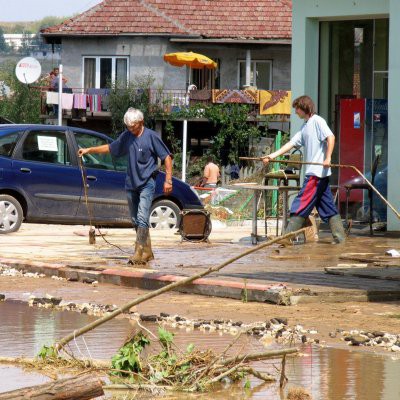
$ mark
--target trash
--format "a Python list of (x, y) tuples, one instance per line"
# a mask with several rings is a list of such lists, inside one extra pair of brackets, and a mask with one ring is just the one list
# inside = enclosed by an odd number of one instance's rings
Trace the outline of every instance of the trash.
[(400, 256), (400, 252), (394, 249), (393, 249), (386, 251), (386, 253), (384, 254), (391, 256), (395, 258), (399, 258)]

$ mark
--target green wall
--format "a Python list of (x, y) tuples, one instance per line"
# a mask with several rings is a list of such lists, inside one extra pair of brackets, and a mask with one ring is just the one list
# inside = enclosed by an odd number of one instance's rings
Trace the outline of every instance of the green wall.
[[(398, 154), (400, 147), (400, 99), (399, 92), (396, 88), (400, 88), (400, 51), (398, 47), (398, 39), (400, 35), (400, 0), (293, 0), (292, 58), (291, 88), (293, 98), (308, 93), (318, 104), (318, 87), (319, 73), (318, 69), (319, 51), (319, 20), (368, 19), (390, 17), (389, 48), (389, 94), (388, 107), (389, 111), (388, 162), (389, 167), (388, 178), (388, 200), (396, 209), (400, 211), (400, 158)], [(400, 221), (388, 207), (388, 231), (400, 231)], [(291, 125), (292, 136), (301, 127), (301, 120), (292, 112)], [(324, 114), (326, 107), (322, 104), (321, 115), (326, 118)]]

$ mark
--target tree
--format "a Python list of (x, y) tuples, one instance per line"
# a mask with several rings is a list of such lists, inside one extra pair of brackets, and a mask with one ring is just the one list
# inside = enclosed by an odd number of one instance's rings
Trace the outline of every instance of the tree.
[(29, 86), (18, 81), (14, 72), (16, 65), (13, 61), (8, 63), (4, 64), (0, 70), (0, 81), (3, 81), (10, 89), (10, 94), (2, 98), (0, 102), (0, 115), (16, 123), (40, 123), (40, 90), (30, 88)]
[(4, 32), (2, 27), (0, 27), (0, 52), (7, 52), (9, 51), (9, 47), (5, 40), (4, 36)]

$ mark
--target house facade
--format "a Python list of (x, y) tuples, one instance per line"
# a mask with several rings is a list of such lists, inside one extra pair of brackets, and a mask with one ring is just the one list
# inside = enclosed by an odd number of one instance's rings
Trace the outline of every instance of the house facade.
[[(400, 187), (398, 177), (400, 169), (400, 159), (397, 154), (400, 143), (398, 128), (400, 124), (400, 101), (397, 91), (400, 80), (400, 53), (397, 47), (400, 28), (400, 3), (396, 0), (358, 0), (354, 1), (338, 0), (333, 3), (327, 0), (293, 0), (293, 11), (292, 91), (294, 96), (306, 93), (313, 97), (318, 104), (318, 111), (325, 118), (335, 131), (337, 141), (335, 162), (354, 165), (370, 179), (375, 178), (374, 184), (396, 209), (400, 210)], [(387, 230), (392, 231), (400, 231), (400, 218), (376, 196), (373, 201), (374, 218), (387, 222)], [(369, 207), (366, 191), (355, 190), (351, 192), (350, 202), (355, 208), (354, 216), (358, 216)], [(336, 183), (342, 186), (347, 182), (355, 179), (354, 172), (342, 168), (335, 172)], [(292, 134), (299, 128), (300, 120), (292, 118)]]
[[(202, 0), (198, 1), (168, 0), (162, 2), (155, 0), (105, 0), (93, 8), (61, 24), (43, 30), (42, 35), (48, 43), (62, 44), (62, 61), (64, 74), (68, 79), (68, 86), (74, 90), (82, 92), (95, 89), (101, 90), (116, 81), (123, 85), (139, 76), (151, 75), (154, 80), (154, 89), (168, 92), (177, 103), (184, 100), (189, 84), (195, 84), (197, 89), (218, 89), (237, 90), (250, 87), (259, 90), (290, 90), (291, 28), (291, 1), (281, 0), (244, 1), (240, 3), (223, 0)], [(218, 63), (218, 69), (213, 72), (174, 67), (164, 62), (163, 54), (180, 51), (192, 51), (204, 54)], [(84, 117), (90, 121), (90, 114)]]

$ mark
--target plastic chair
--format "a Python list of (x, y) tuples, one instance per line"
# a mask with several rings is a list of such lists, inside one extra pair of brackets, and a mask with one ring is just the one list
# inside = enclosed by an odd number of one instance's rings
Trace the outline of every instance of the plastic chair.
[[(350, 184), (344, 185), (346, 192), (346, 207), (345, 212), (346, 218), (346, 222), (348, 225), (348, 206), (350, 194), (351, 190), (357, 189), (364, 190), (368, 190), (368, 195), (370, 207), (369, 208), (369, 217), (370, 235), (373, 236), (373, 226), (372, 228), (373, 220), (373, 191), (370, 185), (366, 183), (357, 183), (355, 184)], [(371, 182), (373, 186), (374, 182), (377, 170), (379, 164), (380, 156), (378, 155), (375, 159), (372, 166), (371, 173)]]

